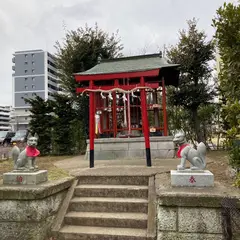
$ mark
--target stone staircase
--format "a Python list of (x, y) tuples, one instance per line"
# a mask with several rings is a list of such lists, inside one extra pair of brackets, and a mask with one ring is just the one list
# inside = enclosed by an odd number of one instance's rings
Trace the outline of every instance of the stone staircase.
[(57, 240), (126, 240), (146, 240), (155, 239), (154, 226), (148, 226), (155, 224), (155, 207), (152, 198), (152, 194), (149, 195), (150, 178), (146, 176), (82, 176), (73, 185), (69, 191), (58, 216), (53, 231)]

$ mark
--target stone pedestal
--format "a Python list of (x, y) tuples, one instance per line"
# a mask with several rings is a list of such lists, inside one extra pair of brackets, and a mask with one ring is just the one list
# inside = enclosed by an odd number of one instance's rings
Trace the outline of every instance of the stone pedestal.
[[(146, 159), (146, 152), (145, 141), (144, 137), (137, 137), (133, 138), (100, 138), (94, 140), (94, 160), (108, 160), (123, 159), (127, 160), (138, 159)], [(173, 158), (175, 154), (175, 147), (173, 141), (173, 137), (169, 136), (158, 136), (154, 137), (150, 137), (150, 141), (151, 155), (152, 159), (164, 159)], [(85, 157), (86, 161), (89, 159), (90, 149), (90, 144), (88, 139), (87, 142), (87, 147)]]
[(171, 170), (171, 184), (172, 186), (183, 187), (213, 187), (214, 185), (214, 175), (208, 170), (193, 170), (188, 169), (184, 170)]
[(48, 175), (47, 170), (38, 170), (40, 171), (32, 172), (12, 172), (4, 173), (3, 176), (3, 184), (10, 185), (8, 184), (15, 185), (35, 185), (48, 181)]

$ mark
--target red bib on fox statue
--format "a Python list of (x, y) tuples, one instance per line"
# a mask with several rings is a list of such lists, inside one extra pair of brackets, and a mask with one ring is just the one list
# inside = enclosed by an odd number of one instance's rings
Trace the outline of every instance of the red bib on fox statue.
[(187, 146), (189, 146), (189, 144), (184, 144), (182, 145), (178, 148), (177, 155), (178, 158), (181, 158), (181, 151)]
[(37, 157), (40, 153), (40, 151), (34, 147), (28, 146), (26, 148), (26, 155), (29, 157)]

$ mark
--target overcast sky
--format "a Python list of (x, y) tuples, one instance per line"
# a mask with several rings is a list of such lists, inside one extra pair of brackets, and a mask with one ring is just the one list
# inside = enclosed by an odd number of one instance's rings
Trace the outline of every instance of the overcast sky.
[(211, 26), (211, 21), (216, 12), (216, 9), (224, 3), (224, 0), (4, 0), (0, 0), (0, 82), (1, 86), (0, 91), (0, 105), (12, 105), (12, 55), (15, 51), (35, 49), (43, 49), (54, 53), (54, 43), (64, 37), (64, 24), (68, 30), (73, 30), (88, 23), (92, 27), (96, 21), (99, 27), (109, 32), (114, 32), (118, 29), (124, 45), (124, 53), (128, 55), (139, 54), (145, 48), (149, 54), (155, 52), (164, 45), (175, 44), (178, 39), (178, 30), (186, 27), (186, 20), (194, 18), (199, 19), (199, 28), (204, 29), (209, 37), (213, 36), (214, 30)]

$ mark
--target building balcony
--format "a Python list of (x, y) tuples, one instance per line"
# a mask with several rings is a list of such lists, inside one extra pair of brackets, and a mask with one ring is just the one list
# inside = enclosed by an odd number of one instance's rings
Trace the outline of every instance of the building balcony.
[(6, 116), (10, 116), (10, 111), (8, 112), (4, 112), (0, 110), (0, 117), (1, 115)]
[(11, 126), (0, 126), (0, 131), (12, 130), (10, 129), (12, 129)]
[(29, 121), (25, 121), (27, 120), (23, 121), (15, 122), (17, 121), (13, 122), (11, 122), (11, 125), (28, 125), (29, 123)]
[(10, 111), (11, 109), (11, 107), (9, 106), (0, 106), (0, 110), (6, 111)]
[(10, 120), (10, 116), (8, 115), (4, 115), (0, 114), (0, 120), (2, 120), (6, 121)]
[(1, 118), (0, 120), (0, 125), (9, 125), (10, 121), (1, 121)]
[(10, 121), (11, 118), (10, 117), (0, 116), (0, 121), (2, 121), (6, 122)]

